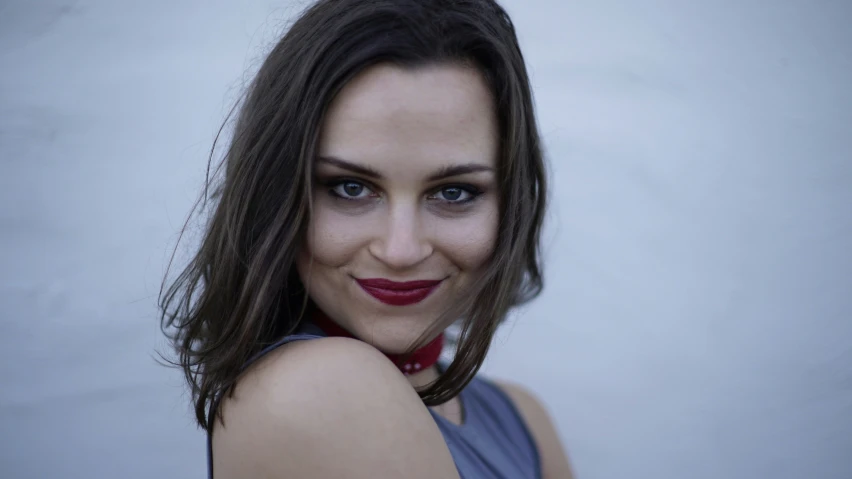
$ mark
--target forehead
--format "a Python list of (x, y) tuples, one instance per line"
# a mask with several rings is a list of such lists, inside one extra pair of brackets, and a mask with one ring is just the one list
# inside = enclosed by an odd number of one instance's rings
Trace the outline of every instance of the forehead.
[(494, 167), (497, 156), (497, 123), (492, 96), (481, 74), (475, 69), (457, 65), (440, 65), (416, 68), (404, 68), (392, 65), (379, 65), (366, 70), (346, 85), (330, 105), (323, 124), (320, 142), (320, 155), (338, 157), (384, 169), (442, 166), (459, 162), (483, 164)]

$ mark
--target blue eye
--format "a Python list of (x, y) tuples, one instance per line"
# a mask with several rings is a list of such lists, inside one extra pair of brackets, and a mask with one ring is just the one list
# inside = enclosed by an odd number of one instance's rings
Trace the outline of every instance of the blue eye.
[[(447, 185), (434, 190), (427, 196), (428, 200), (442, 204), (447, 207), (464, 205), (470, 203), (483, 193), (474, 185), (461, 184), (459, 185)], [(368, 186), (359, 180), (340, 178), (323, 182), (328, 189), (328, 193), (333, 197), (349, 201), (361, 201), (380, 197)]]
[(431, 199), (441, 201), (445, 203), (455, 205), (467, 203), (473, 200), (482, 193), (473, 186), (446, 186), (437, 191), (429, 197)]
[(331, 193), (344, 199), (357, 199), (369, 196), (370, 190), (364, 185), (355, 181), (343, 181), (333, 186)]
[(444, 200), (452, 202), (464, 201), (460, 198), (463, 198), (465, 194), (469, 195), (471, 194), (460, 188), (456, 187), (443, 188), (440, 193)]

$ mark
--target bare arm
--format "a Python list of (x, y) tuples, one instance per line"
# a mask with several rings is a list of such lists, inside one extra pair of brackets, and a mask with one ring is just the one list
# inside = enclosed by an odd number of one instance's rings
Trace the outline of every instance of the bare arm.
[(434, 421), (409, 383), (383, 355), (368, 345), (344, 338), (327, 338), (295, 343), (283, 347), (251, 368), (240, 380), (234, 398), (222, 402), (225, 424), (217, 423), (213, 434), (214, 470), (216, 479), (261, 478), (275, 479), (284, 478), (292, 479), (326, 477), (369, 478), (381, 477), (434, 478), (458, 478), (453, 459)]
[(530, 430), (538, 448), (541, 461), (543, 479), (573, 479), (574, 477), (566, 452), (550, 417), (543, 405), (530, 393), (519, 386), (500, 382), (500, 387), (510, 398), (518, 409)]

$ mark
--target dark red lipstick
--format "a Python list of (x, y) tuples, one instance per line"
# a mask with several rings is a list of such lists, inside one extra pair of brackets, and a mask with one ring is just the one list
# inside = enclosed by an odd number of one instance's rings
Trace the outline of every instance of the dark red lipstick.
[(392, 281), (387, 279), (356, 279), (359, 285), (368, 293), (383, 303), (396, 306), (402, 306), (414, 304), (422, 301), (432, 293), (443, 280), (425, 280), (401, 282)]

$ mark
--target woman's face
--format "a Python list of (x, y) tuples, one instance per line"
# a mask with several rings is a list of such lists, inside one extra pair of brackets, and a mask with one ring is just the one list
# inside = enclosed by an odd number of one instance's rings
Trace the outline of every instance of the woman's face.
[(390, 354), (404, 351), (427, 330), (452, 303), (462, 297), (490, 259), (498, 230), (499, 199), (497, 187), (498, 127), (491, 94), (478, 70), (461, 66), (443, 65), (414, 69), (379, 64), (354, 78), (332, 102), (323, 124), (315, 170), (312, 219), (296, 266), (313, 302), (331, 318), (359, 338)]

